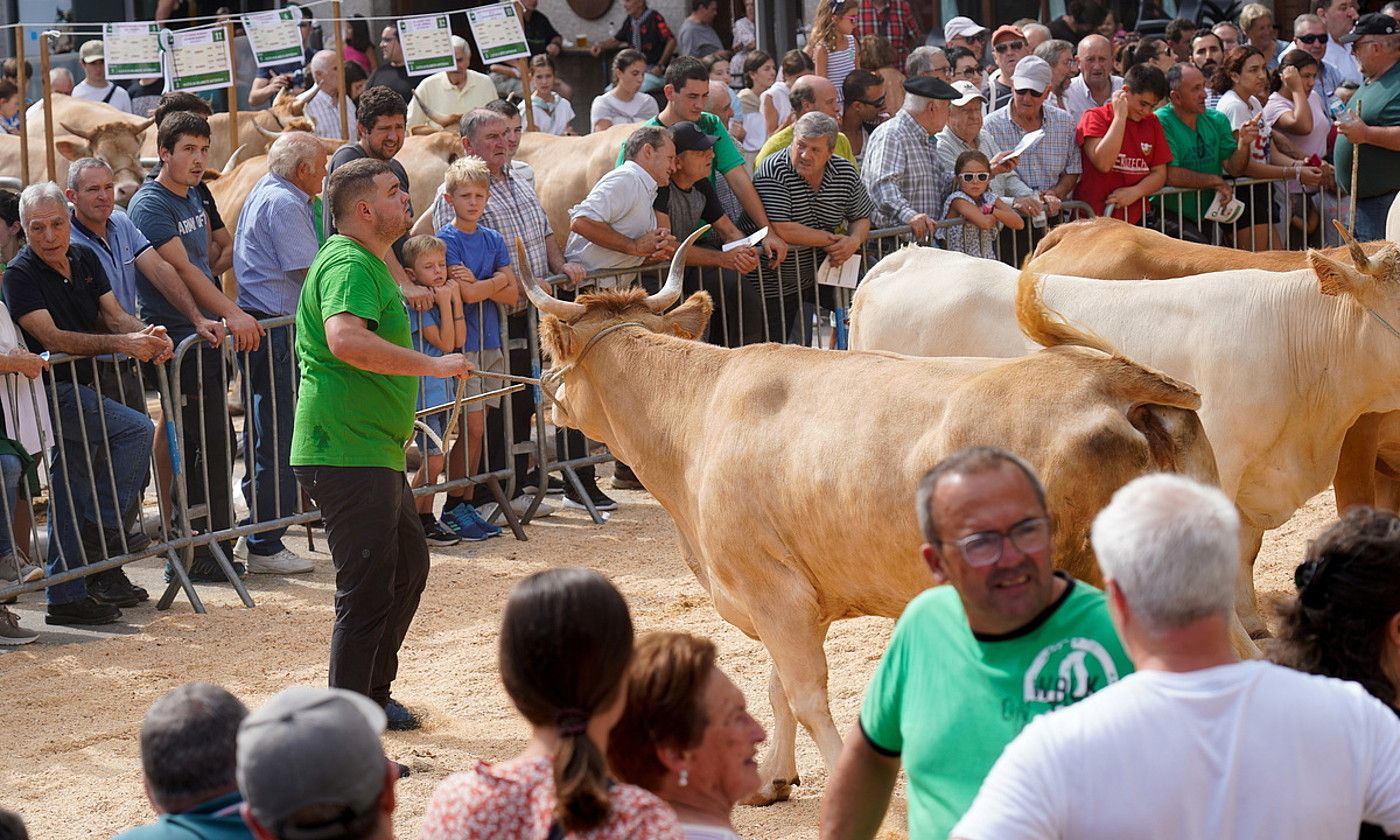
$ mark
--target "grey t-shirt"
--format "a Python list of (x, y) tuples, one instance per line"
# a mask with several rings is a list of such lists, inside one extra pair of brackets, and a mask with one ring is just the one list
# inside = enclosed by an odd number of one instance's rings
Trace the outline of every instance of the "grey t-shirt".
[[(712, 183), (707, 179), (700, 179), (689, 189), (682, 189), (673, 183), (659, 190), (652, 209), (667, 215), (672, 233), (677, 239), (685, 239), (703, 222), (712, 224), (725, 214)], [(712, 234), (707, 234), (706, 240), (714, 238)]]
[(702, 58), (724, 49), (721, 40), (713, 26), (697, 22), (687, 18), (681, 25), (677, 46), (679, 54)]
[[(202, 200), (197, 190), (189, 189), (184, 196), (179, 196), (157, 181), (150, 180), (143, 183), (128, 204), (127, 214), (151, 245), (158, 248), (178, 236), (191, 263), (214, 285), (218, 285), (211, 273), (208, 261), (208, 239), (207, 218)], [(138, 316), (147, 323), (164, 325), (172, 334), (189, 333), (194, 327), (138, 268), (135, 285)]]

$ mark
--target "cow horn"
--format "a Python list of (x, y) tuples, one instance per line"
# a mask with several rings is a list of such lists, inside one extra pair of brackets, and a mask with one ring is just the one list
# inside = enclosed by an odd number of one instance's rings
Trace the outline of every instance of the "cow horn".
[(1342, 223), (1337, 219), (1332, 219), (1333, 223), (1342, 238), (1343, 243), (1347, 245), (1357, 269), (1363, 272), (1369, 272), (1371, 265), (1370, 261), (1364, 250)]
[(92, 135), (92, 131), (84, 131), (74, 128), (63, 122), (60, 122), (60, 126), (64, 131), (68, 133), (86, 140), (91, 140)]
[(521, 283), (530, 301), (542, 312), (548, 313), (566, 321), (582, 316), (586, 310), (584, 306), (575, 302), (558, 300), (540, 287), (533, 275), (522, 239), (517, 236), (515, 241), (518, 258), (517, 262)]
[(292, 100), (288, 107), (290, 113), (294, 116), (299, 117), (303, 115), (306, 104), (320, 92), (319, 84), (313, 83), (312, 86)]
[(253, 124), (260, 134), (266, 138), (272, 140), (274, 140), (281, 136), (281, 132), (272, 130), (265, 127), (254, 120)]
[(149, 118), (140, 124), (132, 126), (135, 134), (140, 135), (155, 124), (155, 118)]
[(691, 245), (711, 229), (709, 225), (703, 225), (691, 234), (677, 250), (673, 257), (665, 285), (656, 293), (645, 299), (646, 306), (654, 313), (661, 313), (671, 306), (679, 297), (681, 292), (685, 265), (685, 256)]
[(413, 100), (416, 102), (426, 118), (431, 122), (442, 128), (448, 128), (456, 125), (456, 122), (449, 123), (444, 121), (442, 116), (432, 111), (421, 97), (416, 90), (413, 93)]
[(248, 144), (243, 144), (238, 147), (228, 159), (223, 166), (221, 170), (223, 174), (229, 173), (245, 160), (244, 156), (248, 151)]

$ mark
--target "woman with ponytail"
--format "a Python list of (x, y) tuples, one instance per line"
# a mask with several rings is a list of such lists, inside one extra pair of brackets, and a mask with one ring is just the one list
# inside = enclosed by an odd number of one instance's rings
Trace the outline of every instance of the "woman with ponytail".
[(623, 681), (633, 654), (633, 629), (626, 602), (603, 576), (581, 567), (537, 572), (516, 585), (507, 601), (500, 635), (499, 666), (505, 688), (515, 706), (532, 726), (532, 738), (523, 754), (495, 765), (481, 761), (471, 770), (451, 776), (438, 787), (428, 803), (420, 834), (421, 840), (485, 840), (504, 837), (522, 840), (682, 840), (674, 812), (657, 797), (639, 788), (610, 781), (605, 758), (608, 736), (624, 709)]

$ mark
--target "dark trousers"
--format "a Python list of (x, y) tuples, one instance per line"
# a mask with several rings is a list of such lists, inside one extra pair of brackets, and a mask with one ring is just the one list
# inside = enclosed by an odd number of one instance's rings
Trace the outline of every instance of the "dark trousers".
[(404, 473), (392, 469), (375, 467), (294, 466), (297, 479), (320, 508), (336, 574), (335, 618), (330, 649), (329, 686), (363, 693), (383, 706), (390, 698), (391, 686), (398, 670), (398, 653), (415, 614), (428, 577), (429, 555), (424, 533)]
[[(240, 488), (250, 513), (241, 524), (269, 522), (295, 513), (298, 505), (297, 482), (289, 465), (295, 401), (294, 384), (299, 374), (293, 347), (293, 328), (289, 325), (269, 329), (257, 350), (238, 356), (243, 372), (245, 416), (244, 451), (245, 474)], [(249, 553), (269, 557), (284, 549), (282, 539), (288, 528), (280, 527), (247, 536)], [(254, 312), (254, 317), (272, 317)]]
[[(229, 386), (226, 367), (220, 352), (202, 344), (186, 352), (178, 372), (181, 391), (178, 418), (183, 436), (181, 458), (186, 484), (186, 504), (191, 507), (208, 503), (208, 516), (194, 518), (190, 525), (197, 532), (223, 531), (233, 526), (231, 494), (231, 446), (233, 431), (228, 412), (226, 398)], [(187, 336), (172, 334), (176, 346)], [(232, 545), (222, 545), (227, 553)]]

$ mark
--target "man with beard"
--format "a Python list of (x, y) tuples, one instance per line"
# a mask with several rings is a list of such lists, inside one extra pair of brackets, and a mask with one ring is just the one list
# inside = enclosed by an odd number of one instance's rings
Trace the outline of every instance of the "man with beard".
[(931, 587), (908, 604), (867, 689), (858, 723), (848, 738), (822, 803), (822, 838), (873, 838), (883, 818), (901, 765), (907, 771), (909, 836), (945, 837), (971, 804), (979, 786), (1004, 748), (1026, 724), (1046, 712), (1078, 702), (1133, 670), (1113, 628), (1103, 592), (1053, 570), (1052, 527), (1043, 488), (1028, 464), (1005, 450), (973, 447), (939, 462), (920, 482), (916, 510), (925, 539), (920, 553), (931, 571)]
[[(1206, 80), (1213, 78), (1217, 67), (1225, 54), (1221, 37), (1208, 30), (1202, 30), (1192, 39), (1190, 63), (1197, 68)], [(1220, 98), (1208, 85), (1205, 89), (1207, 100), (1207, 107), (1213, 109)]]
[[(1294, 40), (1285, 53), (1297, 49), (1308, 53), (1318, 60), (1320, 67), (1315, 87), (1321, 94), (1324, 101), (1330, 105), (1338, 86), (1346, 80), (1341, 69), (1325, 58), (1331, 39), (1324, 20), (1315, 14), (1308, 13), (1297, 16), (1294, 25)], [(1212, 72), (1207, 72), (1208, 78)]]
[(298, 480), (321, 509), (337, 577), (328, 684), (365, 695), (384, 707), (390, 729), (417, 729), (420, 719), (390, 696), (400, 648), (417, 607), (428, 573), (428, 546), (405, 475), (404, 443), (412, 433), (419, 376), (464, 377), (473, 367), (461, 352), (432, 357), (412, 350), (409, 319), (385, 261), (393, 243), (407, 231), (411, 220), (408, 197), (391, 165), (376, 157), (345, 162), (328, 180), (327, 202), (339, 232), (327, 240), (305, 278), (296, 313), (296, 350), (301, 372), (290, 460)]

